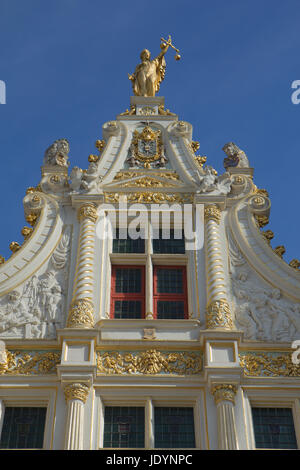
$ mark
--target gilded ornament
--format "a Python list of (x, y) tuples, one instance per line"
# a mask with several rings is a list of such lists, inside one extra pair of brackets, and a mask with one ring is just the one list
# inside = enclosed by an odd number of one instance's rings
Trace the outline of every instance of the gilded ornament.
[(93, 305), (91, 301), (87, 299), (78, 299), (73, 302), (70, 308), (67, 323), (67, 328), (94, 328), (94, 309)]
[(64, 389), (65, 398), (67, 402), (70, 400), (79, 400), (85, 403), (88, 397), (90, 389), (86, 384), (82, 383), (73, 383), (65, 386)]
[(151, 187), (149, 188), (156, 187), (176, 187), (177, 185), (167, 181), (160, 181), (154, 178), (148, 176), (146, 177), (142, 177), (137, 179), (133, 181), (127, 182), (120, 185), (122, 187), (145, 187), (143, 188)]
[(100, 158), (99, 155), (96, 155), (90, 154), (88, 158), (88, 160), (90, 163), (94, 163), (98, 162), (99, 158)]
[(24, 226), (21, 232), (21, 233), (23, 236), (26, 241), (31, 235), (33, 231), (33, 228), (31, 227)]
[(190, 145), (191, 145), (192, 150), (195, 154), (199, 149), (200, 147), (200, 143), (197, 141), (192, 141)]
[(145, 351), (139, 352), (118, 352), (116, 351), (100, 353), (97, 354), (97, 370), (98, 374), (117, 374), (119, 375), (130, 374), (155, 375), (160, 374), (190, 375), (202, 373), (202, 357), (200, 353), (186, 352), (161, 352), (154, 349)]
[(189, 203), (193, 202), (193, 194), (189, 194), (179, 193), (172, 194), (159, 192), (151, 193), (153, 192), (138, 192), (134, 193), (104, 193), (105, 203), (118, 203), (121, 198), (127, 199), (127, 201), (132, 203), (159, 204), (167, 202), (168, 203)]
[(95, 223), (96, 222), (98, 217), (97, 210), (95, 205), (90, 203), (87, 203), (80, 207), (79, 211), (78, 212), (78, 219), (80, 222), (84, 220), (84, 219), (88, 219)]
[(195, 161), (198, 166), (202, 168), (205, 163), (206, 163), (207, 159), (207, 157), (205, 156), (195, 156)]
[(282, 245), (275, 247), (273, 251), (281, 258), (282, 258), (286, 250), (284, 246)]
[(263, 215), (255, 215), (256, 220), (259, 227), (262, 228), (269, 223), (269, 218), (267, 216)]
[(267, 230), (263, 232), (262, 233), (263, 237), (264, 237), (269, 244), (270, 244), (271, 240), (274, 238), (274, 234), (271, 230)]
[(16, 253), (21, 247), (21, 245), (17, 242), (11, 242), (9, 246), (10, 250), (14, 253)]
[(7, 375), (35, 375), (56, 374), (56, 367), (60, 362), (61, 356), (61, 352), (29, 351), (14, 351), (6, 350), (7, 358), (7, 365), (4, 372)]
[(139, 111), (139, 114), (142, 115), (146, 116), (155, 115), (156, 113), (156, 112), (155, 108), (148, 106), (144, 106), (146, 107), (142, 107)]
[(293, 268), (298, 270), (300, 267), (300, 261), (297, 259), (292, 259), (289, 264), (289, 266), (291, 266)]
[(253, 198), (253, 201), (256, 206), (261, 206), (265, 204), (265, 200), (264, 198), (260, 196), (257, 196)]
[(256, 192), (256, 193), (262, 195), (267, 198), (268, 196), (269, 198), (269, 194), (267, 190), (265, 189), (258, 189), (257, 187)]
[(33, 227), (36, 223), (38, 218), (38, 215), (34, 213), (29, 213), (26, 217), (26, 221)]
[(256, 377), (300, 377), (300, 365), (293, 364), (292, 359), (292, 354), (289, 352), (278, 352), (274, 353), (262, 352), (246, 351), (240, 353), (239, 356), (240, 366), (243, 368), (245, 376)]
[(217, 404), (223, 401), (230, 401), (235, 404), (235, 396), (237, 392), (237, 388), (236, 385), (232, 384), (221, 384), (219, 385), (214, 385), (212, 388), (212, 395), (213, 393), (215, 399), (215, 403)]
[(206, 206), (204, 210), (204, 217), (206, 221), (210, 220), (214, 220), (217, 224), (219, 224), (221, 219), (221, 211), (219, 207), (215, 205), (209, 205), (211, 206)]
[(119, 181), (128, 179), (132, 179), (136, 177), (159, 177), (164, 179), (168, 179), (172, 180), (177, 181), (179, 180), (179, 176), (176, 172), (168, 171), (164, 171), (165, 170), (161, 171), (141, 174), (143, 173), (140, 172), (130, 171), (121, 171), (116, 174), (114, 178), (114, 181)]
[(169, 111), (171, 110), (168, 109), (164, 110), (164, 104), (162, 104), (158, 106), (158, 114), (163, 115), (172, 116), (176, 116), (176, 114)]
[(220, 300), (215, 300), (211, 302), (207, 308), (207, 328), (210, 329), (220, 328), (231, 329), (233, 328), (232, 318), (229, 305), (226, 299), (218, 299)]
[(5, 259), (1, 254), (0, 256), (0, 265), (4, 264), (5, 263)]
[(137, 114), (136, 113), (136, 107), (135, 105), (131, 105), (130, 108), (130, 110), (126, 109), (126, 111), (120, 114), (120, 116), (133, 115)]
[(159, 160), (162, 156), (163, 149), (162, 138), (161, 130), (153, 130), (150, 126), (146, 125), (140, 133), (137, 129), (133, 133), (133, 137), (131, 145), (131, 157), (143, 163), (148, 163), (153, 162)]
[(169, 47), (173, 48), (176, 52), (175, 59), (178, 60), (180, 59), (179, 51), (172, 43), (170, 35), (167, 40), (161, 39), (161, 46), (160, 44), (161, 51), (155, 59), (150, 60), (151, 55), (149, 50), (145, 49), (140, 54), (141, 63), (137, 65), (133, 74), (128, 74), (128, 78), (132, 83), (133, 93), (138, 96), (155, 96), (155, 93), (159, 91), (160, 85), (165, 76), (166, 63), (164, 57)]

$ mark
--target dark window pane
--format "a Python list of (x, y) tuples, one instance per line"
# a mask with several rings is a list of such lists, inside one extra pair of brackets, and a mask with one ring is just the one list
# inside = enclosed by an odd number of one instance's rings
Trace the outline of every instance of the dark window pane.
[(157, 269), (156, 274), (157, 272), (157, 280), (156, 293), (170, 293), (183, 294), (183, 273), (182, 269), (167, 269), (163, 268), (161, 269)]
[(31, 407), (6, 407), (4, 417), (0, 443), (0, 448), (43, 448), (44, 431), (46, 414), (47, 408)]
[(156, 407), (154, 411), (155, 433), (155, 448), (194, 448), (195, 446), (194, 424), (193, 409), (186, 407)]
[(256, 445), (257, 448), (267, 448), (296, 449), (297, 447), (297, 443), (295, 434), (292, 410), (289, 408), (252, 408), (253, 423)]
[(144, 253), (145, 251), (145, 240), (142, 238), (132, 239), (128, 235), (126, 239), (119, 238), (119, 229), (116, 229), (116, 238), (114, 238), (113, 243), (113, 253)]
[(115, 302), (114, 300), (114, 318), (119, 319), (126, 319), (131, 318), (138, 319), (142, 318), (142, 302), (137, 300), (133, 300), (127, 301), (116, 300)]
[(142, 282), (141, 269), (118, 268), (116, 269), (115, 292), (118, 293), (141, 293)]
[(103, 447), (113, 447), (120, 448), (125, 447), (144, 448), (144, 430), (145, 426), (144, 411), (144, 407), (105, 407), (104, 428), (104, 440)]
[(185, 254), (185, 245), (184, 232), (181, 233), (181, 238), (173, 238), (177, 236), (178, 230), (175, 235), (174, 229), (170, 229), (170, 239), (163, 239), (163, 233), (161, 229), (159, 231), (159, 238), (153, 238), (153, 254)]
[(185, 317), (184, 306), (184, 302), (182, 301), (157, 301), (157, 318), (160, 319), (184, 319)]

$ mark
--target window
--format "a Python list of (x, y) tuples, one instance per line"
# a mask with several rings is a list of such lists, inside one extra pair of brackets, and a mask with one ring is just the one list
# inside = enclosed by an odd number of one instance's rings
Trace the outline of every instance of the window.
[(163, 238), (163, 234), (162, 229), (159, 229), (159, 238), (153, 238), (153, 254), (185, 254), (185, 240), (183, 230), (181, 233), (181, 238), (174, 238), (179, 235), (175, 233), (174, 229), (170, 229), (170, 238), (166, 239)]
[(154, 424), (155, 448), (194, 448), (195, 444), (194, 425), (193, 408), (185, 407), (154, 407)]
[(146, 423), (145, 410), (145, 406), (105, 406), (104, 419), (103, 448), (147, 448), (150, 442), (146, 436), (145, 427), (147, 426), (148, 432), (154, 437), (154, 448), (195, 448), (194, 416), (193, 407), (154, 407), (154, 422)]
[(183, 266), (154, 266), (154, 286), (153, 290), (154, 302), (154, 317), (158, 319), (182, 319), (187, 318), (187, 298), (186, 275), (186, 268)]
[(144, 407), (127, 407), (109, 406), (105, 407), (104, 424), (104, 438), (103, 447), (116, 448), (145, 448), (145, 418)]
[(31, 448), (39, 449), (43, 448), (44, 433), (46, 414), (47, 409), (40, 407), (8, 407), (5, 408), (4, 418), (1, 435), (0, 448), (4, 449), (8, 448), (12, 449)]
[(113, 253), (145, 253), (145, 239), (141, 238), (133, 239), (127, 236), (125, 239), (119, 238), (119, 230), (120, 229), (116, 228), (116, 238), (113, 239)]
[(256, 443), (256, 448), (289, 449), (296, 449), (297, 447), (292, 410), (291, 408), (264, 408), (259, 407), (255, 408), (252, 408), (252, 413), (255, 439)]
[(144, 287), (145, 283), (144, 279), (145, 275), (145, 271), (144, 266), (121, 266), (113, 265), (112, 268), (111, 304), (111, 317), (117, 319), (130, 319), (128, 318), (139, 319), (144, 318), (145, 304), (145, 289)]

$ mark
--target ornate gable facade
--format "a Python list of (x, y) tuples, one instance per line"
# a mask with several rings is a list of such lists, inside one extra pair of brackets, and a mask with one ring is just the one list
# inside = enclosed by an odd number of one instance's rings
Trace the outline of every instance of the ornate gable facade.
[[(133, 96), (129, 109), (103, 125), (101, 139), (96, 140), (96, 153), (89, 156), (87, 169), (78, 168), (69, 158), (69, 143), (64, 139), (56, 141), (45, 151), (39, 186), (29, 188), (23, 201), (26, 225), (23, 229), (24, 243), (11, 242), (12, 256), (8, 259), (0, 258), (0, 395), (3, 437), (6, 410), (15, 407), (46, 407), (47, 418), (43, 430), (42, 447), (48, 449), (100, 449), (108, 447), (135, 447), (128, 444), (129, 428), (118, 430), (121, 445), (107, 444), (106, 411), (120, 407), (143, 407), (146, 424), (142, 448), (156, 448), (156, 429), (151, 416), (168, 407), (192, 410), (193, 439), (187, 443), (179, 441), (181, 448), (212, 449), (253, 449), (258, 446), (253, 423), (256, 409), (289, 409), (293, 411), (295, 440), (299, 443), (300, 431), (295, 423), (299, 414), (300, 368), (292, 359), (292, 343), (300, 338), (300, 262), (295, 259), (288, 263), (283, 259), (284, 247), (271, 247), (272, 232), (266, 229), (270, 215), (270, 201), (266, 190), (257, 188), (253, 179), (253, 170), (245, 153), (232, 143), (225, 145), (224, 174), (218, 175), (205, 156), (198, 155), (199, 143), (193, 140), (193, 126), (165, 108), (163, 97)], [(151, 227), (147, 225), (144, 250), (115, 250), (113, 240), (107, 235), (105, 222), (114, 213), (112, 228), (120, 230), (120, 215), (132, 210), (131, 221), (138, 212), (149, 215), (150, 209), (155, 212), (172, 212), (171, 229), (178, 228), (179, 221), (190, 220), (195, 238), (186, 242), (183, 252), (154, 249)], [(116, 285), (126, 266), (127, 271), (141, 273), (141, 292), (126, 290), (119, 295)], [(159, 276), (176, 272), (185, 284), (183, 290), (167, 295), (158, 291)], [(133, 311), (139, 301), (142, 310)], [(128, 301), (129, 311), (121, 310)], [(160, 313), (162, 303), (167, 313)], [(159, 220), (154, 228), (161, 229)]]

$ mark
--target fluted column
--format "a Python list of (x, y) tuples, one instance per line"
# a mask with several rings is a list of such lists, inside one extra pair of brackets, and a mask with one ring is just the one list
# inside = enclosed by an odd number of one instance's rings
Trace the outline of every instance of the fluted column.
[(65, 386), (64, 391), (68, 409), (67, 410), (67, 417), (65, 433), (65, 441), (64, 450), (83, 450), (83, 433), (84, 411), (84, 405), (87, 399), (89, 392), (89, 388), (86, 384), (80, 383), (73, 383)]
[(80, 225), (79, 237), (78, 244), (77, 259), (73, 289), (73, 294), (67, 322), (67, 327), (74, 328), (93, 328), (94, 324), (94, 307), (93, 303), (94, 287), (95, 238), (96, 236), (95, 225), (98, 217), (95, 205), (88, 203), (81, 206), (78, 211), (78, 218)]
[(214, 396), (217, 408), (218, 442), (220, 450), (237, 450), (238, 448), (236, 429), (234, 412), (235, 398), (237, 389), (235, 385), (231, 384), (222, 384), (212, 386), (212, 393)]
[(221, 246), (221, 239), (219, 226), (221, 218), (221, 212), (218, 206), (214, 204), (205, 207), (204, 213), (205, 227), (205, 240), (206, 262), (207, 286), (207, 328), (220, 328), (233, 329), (232, 318), (229, 305), (227, 298), (227, 293)]

